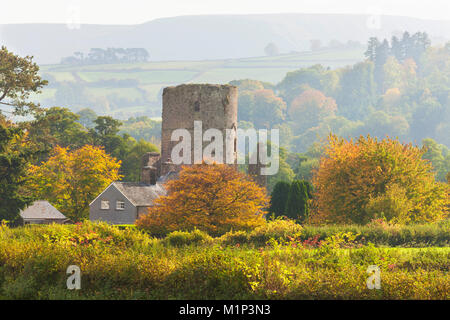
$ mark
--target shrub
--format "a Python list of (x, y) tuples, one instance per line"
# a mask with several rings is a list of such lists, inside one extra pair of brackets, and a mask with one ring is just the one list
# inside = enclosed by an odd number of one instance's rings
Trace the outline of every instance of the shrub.
[(220, 243), (224, 244), (225, 245), (236, 245), (241, 244), (248, 243), (248, 232), (242, 231), (230, 231), (226, 233), (219, 238)]
[[(353, 226), (302, 227), (292, 221), (278, 219), (249, 233), (241, 231), (230, 232), (218, 239), (211, 241), (207, 235), (197, 230), (189, 233), (174, 233), (165, 239), (159, 240), (137, 230), (129, 229), (122, 230), (113, 226), (89, 222), (77, 225), (66, 225), (30, 226), (15, 228), (0, 226), (0, 299), (449, 299), (450, 285), (449, 266), (450, 248), (381, 248), (370, 245), (356, 248), (348, 246), (357, 232), (348, 229), (359, 231), (364, 234), (371, 232), (384, 236), (404, 233), (410, 237), (426, 234), (425, 230), (434, 230), (430, 236), (436, 236), (440, 233), (448, 238), (448, 230), (439, 225), (425, 226), (402, 226), (395, 229), (388, 225), (383, 227)], [(289, 236), (306, 237), (320, 231), (328, 238), (323, 245), (315, 247), (295, 247), (283, 240)], [(366, 271), (368, 263), (380, 265), (382, 276), (382, 290), (367, 290), (365, 285), (367, 277)], [(82, 273), (82, 290), (66, 290), (66, 268), (72, 264), (80, 266)], [(246, 234), (253, 242), (270, 240), (270, 244), (260, 248), (233, 246), (223, 246), (225, 240), (244, 238)], [(90, 241), (72, 241), (73, 238)]]
[(163, 240), (166, 244), (177, 247), (187, 245), (195, 244), (195, 245), (212, 243), (213, 239), (206, 233), (196, 229), (196, 230), (189, 232), (175, 231), (167, 235), (165, 239)]
[(252, 231), (248, 235), (248, 241), (255, 244), (263, 245), (271, 239), (279, 240), (280, 239), (284, 240), (287, 239), (287, 236), (295, 236), (301, 233), (303, 229), (300, 225), (289, 219), (281, 219), (279, 218), (269, 222), (265, 225), (259, 227)]

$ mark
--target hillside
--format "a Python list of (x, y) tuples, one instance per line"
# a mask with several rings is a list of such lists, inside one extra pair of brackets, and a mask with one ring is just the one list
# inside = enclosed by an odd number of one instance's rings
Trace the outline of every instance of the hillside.
[[(50, 84), (37, 99), (44, 105), (68, 105), (76, 110), (83, 107), (90, 107), (100, 114), (106, 113), (121, 118), (127, 118), (132, 115), (145, 114), (159, 117), (161, 109), (161, 91), (163, 87), (183, 83), (226, 83), (232, 80), (249, 78), (276, 84), (290, 71), (316, 64), (320, 64), (334, 68), (353, 64), (363, 59), (363, 48), (343, 49), (326, 49), (313, 52), (309, 52), (281, 55), (270, 57), (260, 57), (237, 59), (193, 61), (172, 61), (126, 64), (109, 64), (78, 66), (56, 65), (45, 65), (41, 67), (41, 72), (44, 78), (49, 80)], [(84, 95), (90, 98), (76, 100), (72, 99), (73, 95)]]
[(432, 35), (434, 42), (441, 42), (446, 39), (450, 39), (450, 21), (437, 21), (395, 16), (380, 16), (380, 28), (370, 28), (367, 23), (369, 16), (365, 15), (323, 14), (293, 14), (251, 15), (219, 15), (183, 16), (157, 19), (138, 25), (82, 25), (80, 29), (70, 29), (64, 24), (30, 24), (0, 25), (0, 42), (11, 50), (22, 55), (35, 55), (37, 63), (44, 64), (59, 63), (60, 59), (77, 51), (85, 52), (94, 47), (102, 48), (111, 47), (141, 47), (149, 50), (152, 61), (183, 60), (231, 59), (264, 55), (264, 47), (270, 42), (274, 42), (282, 53), (309, 50), (311, 39), (320, 39), (323, 45), (327, 45), (333, 39), (344, 43), (350, 40), (358, 41), (364, 44), (370, 36), (386, 37), (390, 38), (392, 34), (407, 30), (412, 33), (419, 31), (425, 31)]

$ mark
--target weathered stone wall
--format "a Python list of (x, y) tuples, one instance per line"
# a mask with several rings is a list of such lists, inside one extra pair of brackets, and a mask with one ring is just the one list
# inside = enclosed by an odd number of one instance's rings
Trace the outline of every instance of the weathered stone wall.
[[(222, 131), (224, 142), (224, 147), (223, 154), (226, 155), (226, 140), (225, 129), (237, 129), (237, 115), (238, 93), (237, 87), (229, 85), (195, 84), (185, 84), (174, 87), (166, 87), (163, 92), (162, 128), (161, 145), (161, 162), (163, 163), (170, 159), (172, 148), (179, 142), (175, 141), (171, 141), (172, 132), (177, 129), (187, 129), (191, 134), (191, 164), (194, 160), (194, 136), (193, 132), (194, 128), (194, 121), (202, 121), (203, 132), (210, 128), (214, 128)], [(203, 142), (203, 146), (207, 146), (210, 142)], [(235, 163), (238, 156), (234, 152)]]

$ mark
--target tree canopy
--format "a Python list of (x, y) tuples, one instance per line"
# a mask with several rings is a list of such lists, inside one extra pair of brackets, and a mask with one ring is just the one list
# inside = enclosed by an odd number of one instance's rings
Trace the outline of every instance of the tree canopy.
[(50, 158), (40, 165), (31, 165), (28, 170), (28, 175), (26, 187), (31, 195), (36, 199), (47, 199), (69, 218), (73, 221), (79, 221), (88, 218), (89, 203), (96, 197), (112, 182), (120, 179), (119, 170), (121, 162), (105, 153), (103, 148), (87, 145), (72, 151), (67, 148), (56, 146), (53, 150)]
[(197, 229), (208, 232), (213, 235), (219, 235), (232, 230), (248, 230), (264, 224), (263, 210), (268, 204), (268, 199), (263, 188), (258, 186), (250, 177), (237, 171), (233, 167), (222, 164), (203, 164), (182, 167), (178, 179), (167, 181), (166, 186), (168, 194), (157, 199), (154, 206), (149, 208), (148, 214), (139, 218), (136, 223), (138, 227), (143, 228), (156, 235), (162, 235), (172, 231), (181, 230), (187, 231)]
[(397, 140), (386, 138), (380, 141), (375, 138), (361, 136), (357, 141), (342, 139), (332, 135), (329, 138), (329, 144), (326, 150), (326, 156), (321, 159), (319, 167), (313, 178), (315, 193), (314, 199), (317, 210), (315, 220), (325, 222), (339, 222), (364, 224), (375, 218), (385, 218), (389, 221), (405, 223), (416, 222), (426, 222), (442, 220), (448, 215), (448, 185), (435, 181), (434, 173), (429, 161), (421, 159), (425, 150), (408, 144), (402, 144)]
[(37, 112), (39, 108), (39, 105), (28, 100), (31, 93), (40, 93), (40, 89), (46, 85), (47, 85), (47, 81), (42, 79), (39, 74), (39, 68), (37, 64), (32, 61), (33, 57), (29, 56), (21, 57), (7, 50), (7, 48), (3, 46), (0, 50), (0, 104), (7, 105), (13, 107), (13, 113), (19, 115), (24, 115), (30, 112)]

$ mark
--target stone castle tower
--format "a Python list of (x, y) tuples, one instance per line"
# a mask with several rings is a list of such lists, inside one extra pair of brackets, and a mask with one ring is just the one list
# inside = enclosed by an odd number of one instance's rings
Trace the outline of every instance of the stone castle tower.
[[(156, 171), (156, 175), (159, 177), (171, 171), (178, 171), (181, 166), (174, 165), (171, 161), (171, 155), (173, 147), (179, 143), (179, 141), (171, 141), (172, 132), (177, 129), (185, 129), (189, 131), (191, 135), (191, 155), (192, 159), (191, 163), (194, 163), (194, 121), (202, 121), (202, 129), (203, 133), (208, 129), (213, 128), (221, 131), (224, 139), (223, 144), (224, 148), (223, 153), (224, 157), (226, 153), (226, 130), (231, 129), (236, 133), (237, 121), (238, 90), (236, 86), (227, 85), (198, 84), (184, 84), (177, 86), (164, 88), (163, 93), (162, 125), (161, 142), (161, 156), (152, 153), (145, 156), (143, 160), (143, 165), (154, 169), (147, 169), (147, 171)], [(236, 141), (236, 134), (234, 135), (233, 158), (235, 163), (237, 162)], [(211, 142), (203, 142), (203, 147)]]
[[(224, 139), (223, 143), (224, 147), (223, 153), (225, 156), (225, 129), (236, 129), (237, 125), (237, 106), (238, 90), (235, 86), (227, 85), (197, 84), (185, 84), (174, 87), (166, 87), (163, 91), (162, 125), (161, 144), (161, 162), (162, 167), (161, 175), (174, 168), (170, 164), (172, 149), (179, 141), (171, 141), (172, 132), (177, 129), (187, 129), (190, 133), (192, 139), (191, 144), (191, 163), (194, 163), (194, 121), (202, 121), (202, 131), (204, 132), (211, 127), (221, 131)], [(205, 146), (210, 142), (202, 142)], [(234, 157), (236, 163), (236, 151)]]

